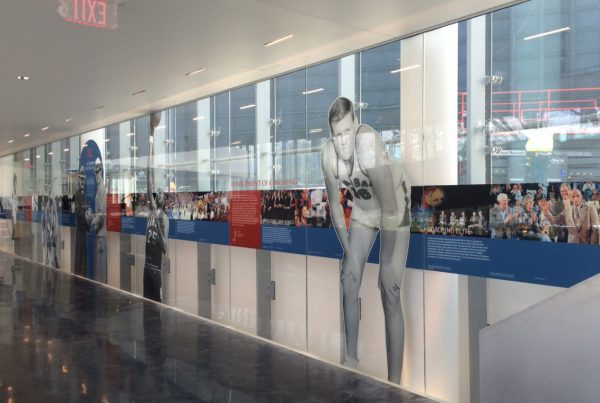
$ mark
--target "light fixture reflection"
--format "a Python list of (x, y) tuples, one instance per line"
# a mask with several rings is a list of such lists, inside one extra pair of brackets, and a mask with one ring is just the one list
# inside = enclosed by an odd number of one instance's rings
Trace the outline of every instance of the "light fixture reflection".
[(318, 89), (308, 90), (301, 93), (304, 95), (308, 95), (320, 92), (324, 90), (324, 88), (316, 88)]
[(391, 74), (399, 73), (422, 67), (419, 65), (412, 65), (410, 66), (409, 66), (394, 70), (390, 71)]
[(196, 121), (202, 120), (206, 117), (202, 116), (197, 116), (195, 117), (191, 120)]
[(27, 134), (24, 134), (25, 139), (26, 138), (30, 136), (30, 133), (25, 133)]
[(49, 128), (49, 126), (48, 126), (41, 128), (41, 131), (47, 131)]
[(294, 36), (293, 34), (289, 34), (289, 35), (273, 40), (264, 44), (265, 47), (269, 47), (275, 45), (292, 38)]
[(9, 144), (14, 142), (14, 139), (12, 139), (8, 141)]
[(187, 76), (192, 76), (204, 71), (207, 68), (200, 68), (198, 69), (197, 69), (193, 71), (186, 73), (184, 74)]
[(253, 108), (257, 105), (253, 104), (250, 104), (248, 105), (242, 106), (238, 109), (243, 110)]
[(541, 33), (525, 37), (522, 39), (526, 41), (543, 37), (551, 35), (570, 30), (570, 27), (563, 27), (558, 29)]

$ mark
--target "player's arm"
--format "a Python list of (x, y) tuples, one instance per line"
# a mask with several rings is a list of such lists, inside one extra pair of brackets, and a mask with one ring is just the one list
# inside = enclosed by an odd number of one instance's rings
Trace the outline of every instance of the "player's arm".
[[(357, 142), (358, 162), (360, 166), (368, 175), (375, 194), (379, 202), (381, 210), (381, 229), (395, 230), (401, 226), (404, 209), (399, 207), (395, 189), (392, 168), (397, 162), (392, 160), (387, 152), (385, 145), (378, 134), (369, 128), (367, 130), (364, 125), (357, 135)], [(407, 197), (410, 197), (410, 189), (407, 185), (405, 190)]]
[(96, 205), (96, 211), (90, 224), (90, 225), (95, 231), (99, 231), (102, 227), (104, 223), (106, 211), (106, 195), (103, 191), (103, 197), (98, 198)]
[[(395, 248), (398, 247), (396, 243), (401, 226), (410, 223), (403, 223), (404, 210), (407, 206), (401, 207), (399, 212), (396, 196), (396, 192), (392, 170), (393, 166), (396, 162), (391, 159), (380, 136), (371, 129), (363, 127), (357, 134), (357, 153), (359, 166), (367, 173), (374, 193), (379, 202), (381, 212), (380, 235), (381, 242), (380, 255), (379, 285), (385, 290), (385, 296), (390, 304), (399, 297), (401, 277), (397, 277), (394, 265), (405, 262), (393, 262)], [(405, 197), (410, 198), (410, 187), (405, 184)]]
[(345, 253), (346, 253), (350, 250), (347, 231), (345, 224), (343, 209), (338, 199), (338, 193), (339, 191), (334, 168), (337, 161), (337, 157), (332, 143), (329, 141), (324, 145), (321, 157), (321, 162), (323, 174), (325, 182), (332, 222), (339, 240)]

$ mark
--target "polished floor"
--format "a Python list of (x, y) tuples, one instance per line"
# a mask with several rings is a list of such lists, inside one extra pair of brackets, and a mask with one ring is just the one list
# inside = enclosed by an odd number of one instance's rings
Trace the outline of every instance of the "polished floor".
[(426, 402), (430, 400), (376, 381), (181, 313), (160, 305), (54, 270), (0, 252), (0, 402), (67, 402), (71, 401), (98, 402), (335, 402)]

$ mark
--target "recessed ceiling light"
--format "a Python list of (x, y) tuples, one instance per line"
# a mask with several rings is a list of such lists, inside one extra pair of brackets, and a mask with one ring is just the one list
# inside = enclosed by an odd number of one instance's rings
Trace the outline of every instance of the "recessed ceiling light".
[(94, 111), (99, 110), (105, 107), (102, 105), (98, 106), (93, 108)]
[(197, 116), (192, 119), (195, 121), (203, 120), (204, 118), (204, 116)]
[(71, 150), (69, 148), (65, 148), (63, 151), (65, 152), (69, 152)]
[(184, 74), (187, 76), (192, 76), (199, 73), (204, 71), (207, 68), (200, 68), (198, 69)]
[(146, 92), (146, 90), (145, 89), (132, 93), (132, 96), (135, 96)]
[(112, 139), (108, 138), (103, 141), (107, 142), (110, 142), (111, 140)]
[(12, 139), (7, 142), (9, 143), (13, 143), (14, 141), (14, 139)]
[(71, 121), (72, 121), (73, 118), (71, 117), (67, 117), (64, 121), (67, 123)]
[(30, 77), (25, 75), (18, 75), (16, 78), (20, 80), (24, 80), (25, 81), (30, 80)]
[(282, 42), (286, 40), (290, 39), (294, 36), (293, 34), (289, 34), (289, 35), (282, 37), (266, 43), (264, 45), (265, 47), (269, 47)]
[(47, 155), (53, 155), (53, 151), (51, 151), (47, 153), (49, 154)]
[(238, 145), (242, 142), (239, 140), (232, 142), (231, 145)]
[(39, 160), (40, 156), (41, 155), (36, 155), (36, 159), (37, 157)]
[(41, 128), (41, 131), (47, 131), (49, 128), (49, 126), (48, 126)]
[(301, 93), (304, 95), (308, 95), (320, 92), (324, 90), (324, 88), (316, 88), (318, 89), (308, 90)]
[(570, 27), (563, 27), (558, 29), (541, 33), (529, 36), (523, 38), (523, 40), (527, 41), (533, 39), (535, 39), (546, 36), (551, 35), (570, 30)]
[(421, 67), (420, 65), (412, 65), (410, 66), (409, 66), (402, 68), (390, 71), (391, 74), (399, 73), (404, 72), (406, 71), (415, 69)]
[(242, 106), (238, 109), (243, 110), (251, 108), (253, 108), (257, 105), (253, 104), (249, 104), (249, 105)]
[(30, 133), (25, 133), (27, 134), (24, 134), (25, 139), (26, 138), (30, 136)]
[(31, 159), (27, 158), (24, 158), (24, 161), (28, 161)]
[(128, 133), (126, 136), (131, 137), (131, 136), (135, 136), (135, 133), (133, 132)]

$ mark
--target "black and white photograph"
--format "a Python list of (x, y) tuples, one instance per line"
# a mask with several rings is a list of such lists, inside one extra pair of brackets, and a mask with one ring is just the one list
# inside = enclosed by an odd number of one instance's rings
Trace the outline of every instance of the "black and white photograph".
[(355, 368), (360, 368), (360, 358), (358, 354), (359, 324), (360, 317), (359, 294), (366, 262), (377, 233), (381, 237), (379, 279), (385, 322), (388, 380), (397, 384), (401, 381), (404, 350), (404, 317), (401, 304), (401, 291), (410, 235), (410, 184), (400, 163), (393, 159), (379, 133), (369, 126), (361, 124), (355, 114), (353, 101), (340, 96), (331, 104), (328, 117), (331, 137), (324, 144), (321, 157), (322, 169), (328, 195), (337, 194), (343, 189), (353, 195), (349, 228), (343, 204), (330, 201), (331, 219), (344, 253), (340, 274), (343, 298), (343, 320), (345, 336), (345, 351), (343, 364)]

